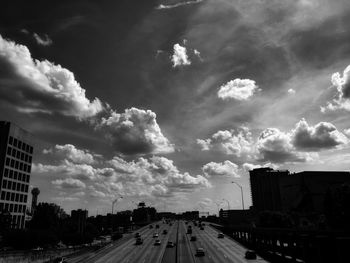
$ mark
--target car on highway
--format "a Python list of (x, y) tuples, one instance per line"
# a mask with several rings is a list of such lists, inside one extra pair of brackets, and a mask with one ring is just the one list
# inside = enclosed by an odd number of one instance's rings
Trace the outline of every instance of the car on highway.
[(155, 227), (157, 230), (159, 227), (159, 225), (157, 223)]
[(153, 236), (153, 238), (158, 238), (159, 237), (158, 233), (154, 233)]
[(247, 259), (256, 259), (257, 257), (256, 253), (253, 251), (248, 250), (247, 252), (246, 250), (245, 257)]
[(154, 246), (160, 246), (161, 245), (161, 241), (158, 239), (157, 239), (154, 244)]
[(191, 235), (190, 241), (196, 241), (197, 239), (197, 238), (194, 234), (192, 237)]
[(168, 241), (167, 246), (165, 247), (170, 248), (171, 248), (175, 246), (175, 243), (171, 241)]
[(197, 248), (196, 251), (195, 257), (196, 255), (197, 257), (200, 256), (205, 256), (205, 252), (203, 248), (199, 247), (201, 248)]
[(192, 234), (192, 229), (188, 228), (190, 229), (187, 229), (187, 234)]
[(224, 234), (222, 233), (218, 233), (218, 238), (224, 238)]
[(163, 233), (164, 235), (168, 233), (169, 232), (165, 229), (164, 228)]
[(143, 239), (140, 237), (139, 236), (136, 240), (135, 245), (139, 245), (143, 244)]
[(135, 232), (135, 238), (141, 237), (141, 235), (138, 231), (136, 234)]

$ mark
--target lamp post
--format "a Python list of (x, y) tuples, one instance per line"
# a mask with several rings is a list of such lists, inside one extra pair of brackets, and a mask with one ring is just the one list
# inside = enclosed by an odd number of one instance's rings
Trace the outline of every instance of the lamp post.
[(236, 182), (232, 181), (232, 183), (236, 185), (240, 188), (241, 192), (241, 199), (242, 205), (242, 209), (245, 210), (244, 205), (243, 191), (243, 187), (239, 184)]
[(124, 197), (120, 196), (118, 197), (114, 200), (112, 202), (112, 212), (111, 210), (112, 214), (111, 219), (112, 220), (111, 224), (112, 228), (112, 232), (113, 234), (114, 223), (113, 225), (114, 221), (113, 215), (114, 209), (114, 205), (117, 203), (118, 199), (122, 199)]
[(222, 200), (226, 201), (228, 206), (228, 210), (230, 210), (230, 204), (228, 200), (223, 198)]

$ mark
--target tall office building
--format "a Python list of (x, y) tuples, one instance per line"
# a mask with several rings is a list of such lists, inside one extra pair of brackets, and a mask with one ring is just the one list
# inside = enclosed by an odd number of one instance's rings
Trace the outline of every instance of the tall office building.
[(11, 227), (21, 229), (25, 227), (25, 213), (27, 203), (33, 152), (32, 137), (29, 133), (12, 123), (5, 121), (0, 121), (0, 210), (9, 212), (11, 215)]

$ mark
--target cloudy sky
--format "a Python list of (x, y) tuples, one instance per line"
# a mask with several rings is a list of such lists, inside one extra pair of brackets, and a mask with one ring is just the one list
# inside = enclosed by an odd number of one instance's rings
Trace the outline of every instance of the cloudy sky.
[(348, 170), (350, 161), (349, 143), (350, 137), (350, 2), (346, 0), (146, 0), (91, 1), (85, 0), (36, 1), (30, 4), (24, 0), (10, 0), (0, 8), (0, 119), (12, 121), (32, 133), (36, 151), (30, 185), (41, 188), (40, 201), (55, 202), (68, 211), (77, 208), (87, 208), (91, 215), (110, 212), (111, 201), (120, 195), (125, 197), (117, 202), (117, 210), (134, 208), (136, 202), (145, 201), (160, 210), (181, 211), (196, 210), (216, 212), (219, 207), (241, 209), (240, 190), (232, 181), (243, 185), (245, 206), (251, 206), (248, 171), (255, 167), (268, 166), (295, 172), (305, 170)]

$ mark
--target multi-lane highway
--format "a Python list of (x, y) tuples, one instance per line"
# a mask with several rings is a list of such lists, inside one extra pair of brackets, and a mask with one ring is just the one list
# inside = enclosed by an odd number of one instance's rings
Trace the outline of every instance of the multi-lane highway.
[[(171, 225), (160, 222), (153, 224), (153, 229), (147, 226), (135, 231), (140, 233), (143, 243), (136, 246), (136, 238), (134, 238), (134, 234), (127, 236), (111, 245), (95, 252), (69, 259), (68, 262), (73, 263), (81, 262), (88, 263), (96, 262), (97, 263), (178, 263), (218, 263), (241, 262), (267, 262), (259, 257), (255, 260), (248, 260), (244, 257), (247, 249), (242, 246), (228, 237), (218, 238), (218, 234), (217, 230), (207, 225), (202, 230), (191, 222), (186, 225), (184, 221), (176, 221)], [(199, 258), (195, 255), (198, 248), (204, 248), (205, 255)], [(177, 244), (173, 247), (167, 247), (168, 240)], [(192, 228), (192, 234), (187, 234), (186, 231), (190, 224)], [(197, 241), (191, 241), (191, 236), (197, 236)], [(158, 238), (160, 241), (160, 245), (154, 245)], [(154, 228), (156, 224), (160, 225), (158, 229)], [(162, 234), (165, 229), (168, 234)], [(153, 237), (156, 232), (159, 237)]]

